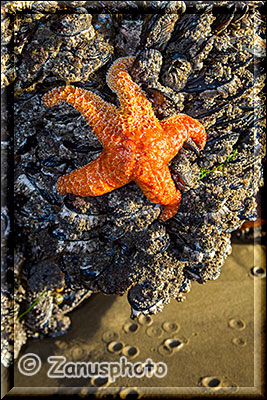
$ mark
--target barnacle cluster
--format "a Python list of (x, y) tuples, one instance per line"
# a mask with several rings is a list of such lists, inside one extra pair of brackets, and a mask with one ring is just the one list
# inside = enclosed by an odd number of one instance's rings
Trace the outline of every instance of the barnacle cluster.
[[(133, 313), (157, 313), (173, 298), (181, 301), (189, 290), (192, 281), (203, 282), (218, 278), (225, 259), (231, 251), (231, 233), (241, 226), (244, 221), (256, 219), (256, 194), (263, 183), (261, 162), (265, 154), (264, 99), (262, 92), (264, 84), (263, 61), (265, 55), (264, 28), (261, 12), (261, 1), (94, 2), (72, 2), (52, 1), (28, 2), (2, 1), (2, 74), (3, 100), (14, 94), (14, 105), (4, 101), (3, 124), (7, 131), (3, 183), (6, 188), (2, 213), (4, 224), (4, 272), (15, 273), (15, 287), (5, 278), (2, 287), (4, 312), (3, 319), (4, 333), (2, 340), (5, 366), (11, 364), (13, 348), (17, 357), (21, 345), (32, 335), (51, 335), (63, 333), (71, 323), (66, 314), (94, 291), (110, 294), (127, 294)], [(71, 83), (93, 91), (107, 101), (116, 104), (116, 97), (105, 84), (105, 76), (112, 60), (134, 54), (136, 60), (130, 72), (133, 79), (146, 93), (158, 118), (162, 119), (181, 112), (199, 120), (205, 127), (208, 135), (205, 149), (199, 154), (190, 142), (179, 153), (170, 165), (172, 175), (182, 193), (182, 201), (177, 215), (165, 224), (159, 222), (160, 206), (150, 202), (133, 182), (104, 196), (80, 198), (71, 194), (61, 198), (56, 189), (57, 178), (68, 168), (73, 170), (92, 161), (103, 151), (101, 145), (81, 116), (65, 103), (47, 111), (41, 101), (44, 93), (53, 87)], [(10, 167), (14, 163), (15, 227), (13, 240), (9, 239), (14, 226), (9, 207), (11, 196)], [(8, 247), (10, 241), (15, 244), (14, 272)], [(128, 42), (129, 32), (138, 39)], [(36, 306), (18, 319), (37, 300)], [(13, 315), (16, 322), (14, 339)]]

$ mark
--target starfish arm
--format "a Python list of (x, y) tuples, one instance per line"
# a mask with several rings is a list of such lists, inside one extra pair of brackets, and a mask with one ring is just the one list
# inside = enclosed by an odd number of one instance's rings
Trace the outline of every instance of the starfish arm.
[(129, 74), (129, 70), (133, 63), (136, 58), (131, 56), (117, 59), (111, 66), (107, 74), (107, 83), (110, 88), (118, 95), (120, 102), (122, 112), (124, 115), (131, 116), (137, 120), (148, 121), (151, 123), (155, 122), (156, 120), (150, 101), (146, 98), (145, 94), (141, 88), (134, 82)]
[(57, 182), (57, 188), (60, 194), (64, 195), (65, 194), (70, 193), (84, 197), (89, 196), (98, 196), (112, 191), (117, 188), (122, 186), (129, 182), (130, 179), (115, 171), (111, 156), (107, 155), (104, 150), (94, 161), (70, 173), (59, 178)]
[(167, 156), (167, 161), (170, 161), (177, 153), (183, 145), (184, 142), (190, 138), (192, 138), (196, 144), (200, 149), (203, 149), (206, 143), (206, 132), (202, 124), (198, 121), (185, 114), (179, 114), (167, 118), (159, 122), (164, 131), (166, 136), (165, 136), (168, 141), (169, 147), (173, 150)]
[(165, 221), (175, 215), (178, 210), (181, 198), (181, 193), (175, 186), (174, 182), (171, 176), (168, 166), (165, 164), (160, 167), (151, 168), (151, 164), (148, 163), (142, 166), (142, 170), (140, 170), (137, 177), (135, 181), (142, 190), (148, 199), (153, 202), (159, 204), (166, 205), (160, 217), (161, 221)]
[(72, 86), (65, 86), (56, 88), (45, 94), (43, 98), (43, 104), (49, 107), (57, 105), (63, 102), (69, 103), (73, 106), (82, 114), (86, 121), (103, 145), (110, 140), (110, 134), (118, 122), (118, 111), (115, 106), (103, 100), (102, 98), (90, 91)]

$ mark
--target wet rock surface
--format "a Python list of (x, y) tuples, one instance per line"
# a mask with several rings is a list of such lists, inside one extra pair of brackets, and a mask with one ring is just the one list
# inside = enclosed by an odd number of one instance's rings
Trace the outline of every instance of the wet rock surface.
[[(265, 155), (264, 100), (261, 93), (264, 83), (263, 67), (264, 49), (261, 7), (263, 2), (193, 2), (189, 1), (179, 2), (7, 2), (2, 2), (2, 88), (5, 102), (2, 114), (6, 135), (4, 139), (3, 182), (6, 189), (3, 205), (4, 280), (2, 289), (4, 312), (3, 347), (7, 366), (30, 336), (62, 334), (70, 325), (70, 318), (65, 315), (93, 292), (121, 295), (127, 291), (133, 315), (159, 312), (172, 298), (182, 301), (189, 290), (191, 281), (196, 280), (200, 283), (218, 278), (224, 261), (231, 251), (231, 233), (239, 228), (244, 221), (257, 219), (255, 196), (263, 184), (262, 160)], [(65, 103), (49, 110), (42, 105), (42, 96), (51, 88), (67, 82), (93, 91), (111, 103), (118, 104), (117, 98), (106, 86), (105, 75), (112, 61), (124, 55), (136, 55), (136, 60), (131, 71), (132, 77), (145, 91), (159, 120), (180, 112), (199, 120), (207, 129), (207, 146), (199, 153), (189, 142), (177, 155), (170, 165), (173, 178), (182, 193), (182, 201), (177, 215), (165, 224), (158, 222), (161, 206), (149, 202), (138, 187), (132, 183), (103, 196), (82, 198), (71, 195), (60, 196), (56, 188), (56, 181), (60, 176), (92, 161), (103, 150), (100, 143), (78, 112)], [(15, 243), (14, 269), (8, 246)], [(9, 176), (14, 165), (14, 190)], [(14, 193), (14, 209), (8, 206)], [(13, 324), (15, 319), (15, 338)]]

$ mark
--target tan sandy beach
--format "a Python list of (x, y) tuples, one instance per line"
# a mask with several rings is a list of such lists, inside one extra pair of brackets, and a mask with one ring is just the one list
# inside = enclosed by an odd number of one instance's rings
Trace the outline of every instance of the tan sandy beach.
[[(204, 395), (211, 391), (215, 394), (230, 393), (238, 395), (257, 393), (260, 381), (261, 349), (262, 332), (258, 331), (258, 323), (261, 316), (265, 315), (264, 310), (259, 308), (260, 293), (264, 290), (264, 273), (259, 273), (257, 278), (250, 272), (253, 267), (264, 267), (264, 247), (259, 245), (234, 245), (232, 255), (227, 259), (219, 279), (202, 285), (195, 283), (185, 302), (181, 303), (174, 301), (164, 308), (163, 312), (147, 318), (140, 316), (134, 321), (129, 318), (130, 310), (125, 296), (119, 297), (95, 295), (71, 314), (72, 322), (71, 330), (65, 335), (56, 339), (30, 340), (21, 352), (20, 359), (27, 353), (36, 353), (42, 361), (42, 367), (35, 376), (26, 376), (19, 372), (16, 362), (14, 387), (24, 387), (25, 395), (29, 388), (41, 387), (46, 388), (53, 387), (56, 392), (62, 387), (81, 387), (81, 393), (87, 393), (88, 387), (99, 387), (97, 392), (110, 391), (120, 392), (121, 399), (126, 397), (129, 391), (139, 397), (151, 390), (155, 394), (163, 390), (177, 395), (198, 393)], [(109, 382), (105, 379), (76, 378), (48, 378), (47, 373), (52, 364), (47, 362), (48, 356), (64, 356), (67, 362), (110, 362), (118, 361), (122, 355), (126, 355), (128, 361), (133, 363), (150, 359), (157, 363), (164, 362), (167, 366), (167, 373), (165, 377), (117, 378), (115, 382)]]

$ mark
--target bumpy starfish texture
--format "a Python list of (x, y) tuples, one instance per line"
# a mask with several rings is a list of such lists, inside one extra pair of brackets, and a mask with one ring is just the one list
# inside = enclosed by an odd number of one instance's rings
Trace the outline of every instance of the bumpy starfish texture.
[(175, 215), (178, 209), (181, 198), (181, 193), (175, 186), (167, 164), (173, 159), (188, 138), (192, 138), (201, 150), (206, 144), (206, 133), (204, 127), (196, 120), (184, 114), (174, 115), (161, 121), (157, 119), (153, 111), (151, 104), (141, 89), (131, 78), (128, 71), (135, 59), (133, 56), (116, 59), (107, 73), (107, 85), (119, 96), (120, 109), (104, 100), (93, 92), (72, 86), (58, 87), (44, 95), (43, 102), (46, 106), (53, 106), (65, 102), (75, 107), (83, 116), (103, 145), (104, 150), (94, 161), (58, 179), (57, 186), (59, 193), (63, 195), (69, 193), (81, 196), (98, 196), (112, 191), (134, 180), (151, 202), (165, 205), (160, 220), (165, 221)]

